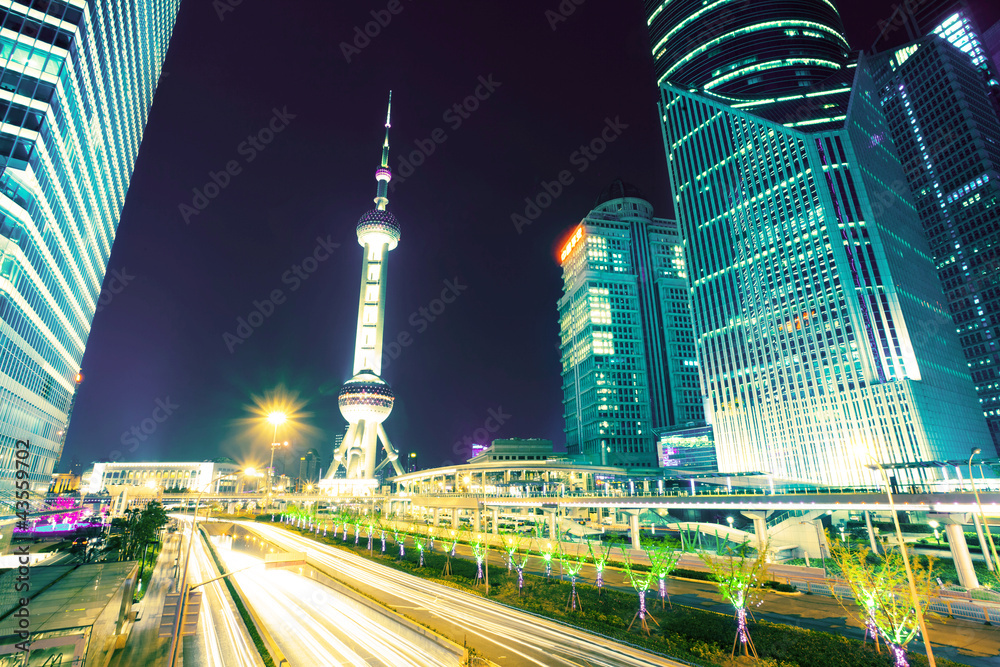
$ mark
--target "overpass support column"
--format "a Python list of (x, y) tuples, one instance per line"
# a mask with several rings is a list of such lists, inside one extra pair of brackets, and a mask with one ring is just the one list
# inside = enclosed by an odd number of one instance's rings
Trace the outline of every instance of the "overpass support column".
[(452, 529), (457, 530), (459, 527), (459, 517), (458, 512), (459, 512), (458, 508), (452, 508), (451, 513), (451, 520), (452, 518), (451, 525)]
[(969, 518), (969, 514), (948, 513), (950, 514), (928, 514), (928, 518), (936, 519), (944, 525), (952, 557), (961, 586), (968, 589), (978, 588), (979, 584), (964, 533), (964, 526)]
[(763, 511), (748, 511), (740, 512), (743, 516), (752, 520), (754, 530), (757, 540), (757, 546), (759, 551), (763, 551), (768, 540), (767, 527), (767, 517), (770, 511), (767, 510)]
[(482, 512), (478, 504), (474, 511), (474, 519), (475, 529), (477, 533), (482, 531)]
[(558, 541), (559, 539), (559, 532), (557, 518), (557, 510), (548, 511), (549, 527), (549, 535), (550, 539)]
[(870, 512), (864, 511), (865, 517), (866, 525), (872, 551), (876, 555), (881, 554), (878, 545), (873, 529), (871, 521)]
[(499, 508), (493, 508), (492, 513), (493, 529), (492, 531), (494, 535), (499, 535)]
[(436, 507), (433, 510), (433, 526), (436, 528), (439, 524), (439, 519), (440, 509)]
[(639, 510), (627, 511), (629, 518), (631, 545), (631, 547), (636, 550), (641, 549), (639, 519)]

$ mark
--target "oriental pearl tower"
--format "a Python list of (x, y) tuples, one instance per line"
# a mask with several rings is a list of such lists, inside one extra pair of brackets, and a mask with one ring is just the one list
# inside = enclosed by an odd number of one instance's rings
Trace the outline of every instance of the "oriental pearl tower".
[[(334, 475), (340, 466), (345, 466), (348, 486), (356, 487), (360, 479), (373, 486), (375, 472), (388, 463), (392, 464), (397, 474), (403, 474), (396, 451), (390, 441), (382, 424), (392, 411), (394, 395), (388, 384), (380, 377), (381, 368), (388, 253), (396, 247), (400, 238), (400, 227), (394, 215), (388, 211), (388, 185), (392, 175), (389, 166), (389, 133), (391, 114), (391, 95), (390, 91), (381, 164), (374, 173), (377, 183), (376, 207), (363, 214), (357, 224), (358, 243), (364, 248), (353, 372), (353, 376), (341, 388), (338, 398), (340, 411), (349, 424), (344, 439), (334, 454), (334, 464), (321, 486), (335, 486)], [(381, 441), (385, 454), (384, 460), (376, 467), (377, 441)]]

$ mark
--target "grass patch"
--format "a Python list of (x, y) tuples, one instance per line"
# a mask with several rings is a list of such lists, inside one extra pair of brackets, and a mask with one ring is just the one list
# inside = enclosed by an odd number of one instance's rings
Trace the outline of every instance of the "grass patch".
[(136, 603), (143, 598), (148, 590), (150, 581), (161, 549), (160, 544), (148, 548), (146, 554), (146, 561), (139, 574), (139, 580), (141, 584), (137, 589), (133, 599)]

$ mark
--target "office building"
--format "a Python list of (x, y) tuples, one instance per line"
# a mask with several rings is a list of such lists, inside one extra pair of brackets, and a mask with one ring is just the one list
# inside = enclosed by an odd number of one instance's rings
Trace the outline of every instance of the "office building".
[(319, 452), (314, 448), (310, 448), (304, 456), (300, 457), (298, 473), (298, 481), (301, 488), (319, 482), (319, 476), (318, 469), (320, 461)]
[(617, 181), (600, 195), (593, 210), (574, 228), (560, 253), (564, 284), (559, 306), (565, 430), (569, 455), (582, 455), (594, 464), (645, 467), (656, 467), (655, 429), (704, 419), (691, 323), (682, 245), (675, 221), (653, 217), (653, 208), (633, 186)]
[[(925, 232), (950, 311), (995, 446), (1000, 443), (1000, 121), (993, 110), (981, 68), (985, 61), (980, 49), (969, 47), (969, 37), (963, 35), (957, 43), (939, 37), (961, 23), (957, 14), (944, 22), (945, 30), (870, 59), (879, 89), (880, 103)], [(948, 321), (921, 323), (928, 332), (951, 325)]]
[(15, 442), (30, 441), (29, 481), (34, 489), (45, 492), (61, 454), (82, 359), (125, 197), (180, 0), (90, 0), (83, 2), (6, 3), (0, 41), (0, 299), (0, 488), (13, 485)]
[[(742, 27), (672, 47), (677, 54), (660, 80), (660, 105), (670, 180), (684, 240), (702, 390), (706, 392), (707, 421), (712, 424), (720, 473), (758, 472), (775, 478), (831, 484), (872, 484), (877, 479), (867, 465), (873, 460), (889, 466), (899, 482), (924, 480), (936, 474), (923, 463), (965, 457), (989, 437), (953, 326), (926, 333), (920, 323), (950, 320), (933, 260), (879, 103), (878, 90), (864, 58), (859, 64), (835, 58), (830, 45), (848, 49), (834, 14), (815, 21), (833, 6), (820, 0), (790, 4), (810, 8), (811, 19), (786, 10), (790, 5), (755, 0), (745, 3)], [(766, 67), (767, 93), (763, 98), (749, 83), (724, 98), (708, 65), (700, 78), (671, 79), (686, 61), (713, 54), (717, 46), (730, 62), (713, 67)], [(815, 31), (814, 53), (781, 55), (759, 63), (760, 44), (738, 38), (760, 31), (764, 11), (779, 12), (767, 20), (792, 32)], [(700, 21), (701, 3), (681, 2), (673, 10), (689, 12), (679, 23)], [(812, 57), (825, 62), (828, 78), (796, 62)], [(652, 11), (648, 14), (655, 57), (661, 30)]]
[(240, 467), (230, 459), (222, 458), (217, 460), (198, 462), (97, 462), (89, 476), (84, 476), (85, 486), (81, 487), (82, 492), (94, 494), (107, 490), (111, 486), (126, 486), (145, 487), (153, 490), (198, 492), (202, 490), (213, 493), (242, 491)]
[(849, 50), (839, 14), (832, 3), (824, 0), (788, 0), (780, 3), (769, 0), (737, 0), (730, 2), (704, 2), (700, 0), (646, 0), (645, 7), (658, 85), (667, 82), (685, 89), (697, 88), (731, 101), (758, 99), (796, 92), (825, 80), (842, 68)]

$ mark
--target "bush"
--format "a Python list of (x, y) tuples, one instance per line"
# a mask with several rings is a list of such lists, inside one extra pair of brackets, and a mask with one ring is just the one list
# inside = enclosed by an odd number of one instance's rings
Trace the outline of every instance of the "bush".
[(775, 590), (775, 591), (792, 593), (798, 590), (796, 586), (771, 580), (773, 581), (768, 581), (763, 584), (764, 588)]

